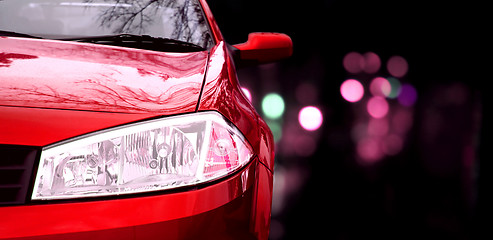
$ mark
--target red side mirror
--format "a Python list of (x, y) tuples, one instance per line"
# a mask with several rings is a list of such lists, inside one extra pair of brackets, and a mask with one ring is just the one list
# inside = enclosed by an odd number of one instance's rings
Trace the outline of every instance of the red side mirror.
[(248, 41), (241, 44), (234, 45), (232, 46), (239, 50), (239, 55), (238, 59), (241, 61), (261, 63), (265, 63), (277, 61), (291, 56), (293, 51), (293, 44), (291, 38), (285, 34), (277, 33), (250, 33), (248, 37)]

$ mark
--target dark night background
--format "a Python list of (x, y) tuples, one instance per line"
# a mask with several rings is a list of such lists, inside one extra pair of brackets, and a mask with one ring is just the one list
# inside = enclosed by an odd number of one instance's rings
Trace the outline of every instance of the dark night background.
[[(492, 235), (486, 231), (488, 211), (486, 196), (490, 153), (485, 148), (487, 123), (486, 116), (486, 81), (491, 80), (482, 57), (488, 57), (482, 43), (485, 38), (485, 18), (478, 4), (461, 2), (399, 1), (344, 1), (340, 0), (310, 1), (208, 0), (209, 4), (228, 43), (233, 44), (246, 41), (249, 32), (280, 32), (288, 34), (294, 42), (294, 57), (279, 63), (239, 69), (240, 83), (252, 92), (254, 104), (259, 111), (262, 97), (269, 92), (278, 92), (284, 99), (287, 108), (279, 121), (282, 131), (277, 147), (271, 239), (321, 238), (326, 239), (359, 239), (367, 237), (404, 238), (474, 239), (483, 234), (481, 239)], [(372, 77), (389, 75), (385, 68), (386, 61), (393, 56), (401, 56), (408, 62), (409, 70), (400, 80), (415, 87), (418, 97), (414, 105), (403, 109), (412, 116), (411, 126), (404, 135), (402, 149), (396, 154), (382, 157), (370, 163), (362, 161), (358, 156), (354, 139), (355, 124), (368, 121), (363, 103), (349, 103), (342, 98), (339, 89), (344, 80), (352, 78), (360, 80), (365, 87), (365, 97)], [(342, 65), (344, 56), (350, 52), (378, 54), (382, 67), (376, 74), (348, 73)], [(303, 105), (314, 105), (322, 110), (324, 120), (321, 128), (312, 132), (305, 131), (297, 125), (297, 113)], [(308, 152), (293, 150), (291, 144), (305, 146)], [(401, 109), (396, 103), (392, 103), (389, 112)], [(308, 86), (312, 86), (307, 93), (299, 89)]]

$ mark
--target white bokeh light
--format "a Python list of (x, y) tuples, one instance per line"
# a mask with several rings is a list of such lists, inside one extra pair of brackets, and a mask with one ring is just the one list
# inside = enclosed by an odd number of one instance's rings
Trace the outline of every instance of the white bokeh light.
[(323, 117), (321, 111), (317, 108), (313, 106), (308, 106), (303, 108), (302, 108), (299, 113), (298, 118), (300, 125), (306, 130), (310, 131), (314, 131), (318, 129), (321, 125), (323, 121)]

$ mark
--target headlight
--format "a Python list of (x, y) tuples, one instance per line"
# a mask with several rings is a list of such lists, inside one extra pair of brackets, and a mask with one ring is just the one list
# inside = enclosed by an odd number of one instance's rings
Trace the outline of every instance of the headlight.
[(204, 112), (186, 115), (170, 117), (128, 125), (95, 133), (48, 147), (42, 150), (32, 198), (37, 200), (60, 199), (124, 194), (160, 190), (201, 183), (220, 178), (246, 165), (253, 156), (252, 149), (239, 131), (219, 114), (215, 112)]

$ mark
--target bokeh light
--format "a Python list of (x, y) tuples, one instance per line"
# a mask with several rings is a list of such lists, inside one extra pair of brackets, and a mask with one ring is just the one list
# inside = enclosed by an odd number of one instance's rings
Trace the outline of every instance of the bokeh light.
[(382, 77), (377, 77), (373, 79), (370, 84), (370, 92), (375, 96), (379, 96), (386, 97), (390, 95), (391, 91), (391, 86), (390, 82), (386, 79)]
[(349, 79), (345, 81), (341, 84), (340, 90), (341, 94), (344, 99), (350, 102), (358, 102), (362, 98), (364, 94), (364, 90), (363, 85), (357, 80), (353, 79)]
[(308, 106), (303, 108), (302, 108), (299, 113), (298, 118), (300, 124), (305, 130), (310, 131), (314, 131), (321, 127), (323, 121), (323, 117), (321, 111), (316, 107), (312, 106)]
[(367, 104), (367, 110), (370, 115), (371, 116), (375, 118), (381, 118), (387, 115), (387, 114), (389, 110), (389, 105), (385, 98), (379, 96), (375, 96), (371, 98), (370, 99)]
[(382, 118), (378, 119), (374, 118), (369, 119), (368, 128), (367, 132), (369, 136), (385, 136), (389, 131), (390, 126), (387, 118)]
[(241, 89), (242, 91), (250, 102), (252, 102), (252, 97), (251, 93), (247, 88), (243, 87)]
[(398, 97), (398, 100), (401, 105), (409, 107), (414, 105), (417, 99), (417, 92), (415, 88), (410, 84), (404, 84), (401, 86), (401, 90)]
[(381, 65), (381, 61), (379, 56), (375, 53), (371, 52), (368, 52), (363, 55), (364, 59), (364, 69), (363, 67), (364, 72), (368, 73), (369, 74), (375, 74), (380, 69)]
[(387, 65), (387, 69), (390, 74), (395, 77), (399, 77), (398, 78), (405, 76), (408, 71), (408, 64), (406, 60), (403, 57), (399, 56), (393, 56), (388, 60)]
[(269, 93), (263, 98), (262, 103), (262, 108), (264, 115), (268, 118), (273, 119), (277, 119), (281, 117), (284, 112), (285, 108), (284, 100), (283, 99), (279, 94), (275, 93)]
[(365, 60), (363, 56), (359, 53), (355, 52), (351, 52), (347, 54), (346, 54), (344, 58), (343, 59), (343, 65), (346, 70), (350, 73), (358, 73), (362, 71), (365, 65)]
[(293, 146), (297, 155), (301, 157), (308, 157), (314, 154), (316, 150), (317, 146), (317, 143), (313, 136), (303, 135), (299, 135), (296, 140), (296, 144)]
[(379, 142), (377, 138), (366, 138), (359, 140), (357, 143), (357, 149), (356, 149), (359, 156), (364, 162), (365, 163), (373, 163), (379, 160), (383, 157), (383, 152), (380, 146), (380, 140)]
[(402, 134), (406, 134), (411, 128), (413, 124), (413, 112), (406, 108), (402, 108), (396, 110), (392, 117), (391, 124), (392, 128), (394, 132)]
[(391, 90), (387, 97), (392, 99), (396, 98), (399, 94), (401, 89), (401, 84), (399, 80), (395, 78), (391, 77), (387, 78), (387, 79), (391, 86)]

